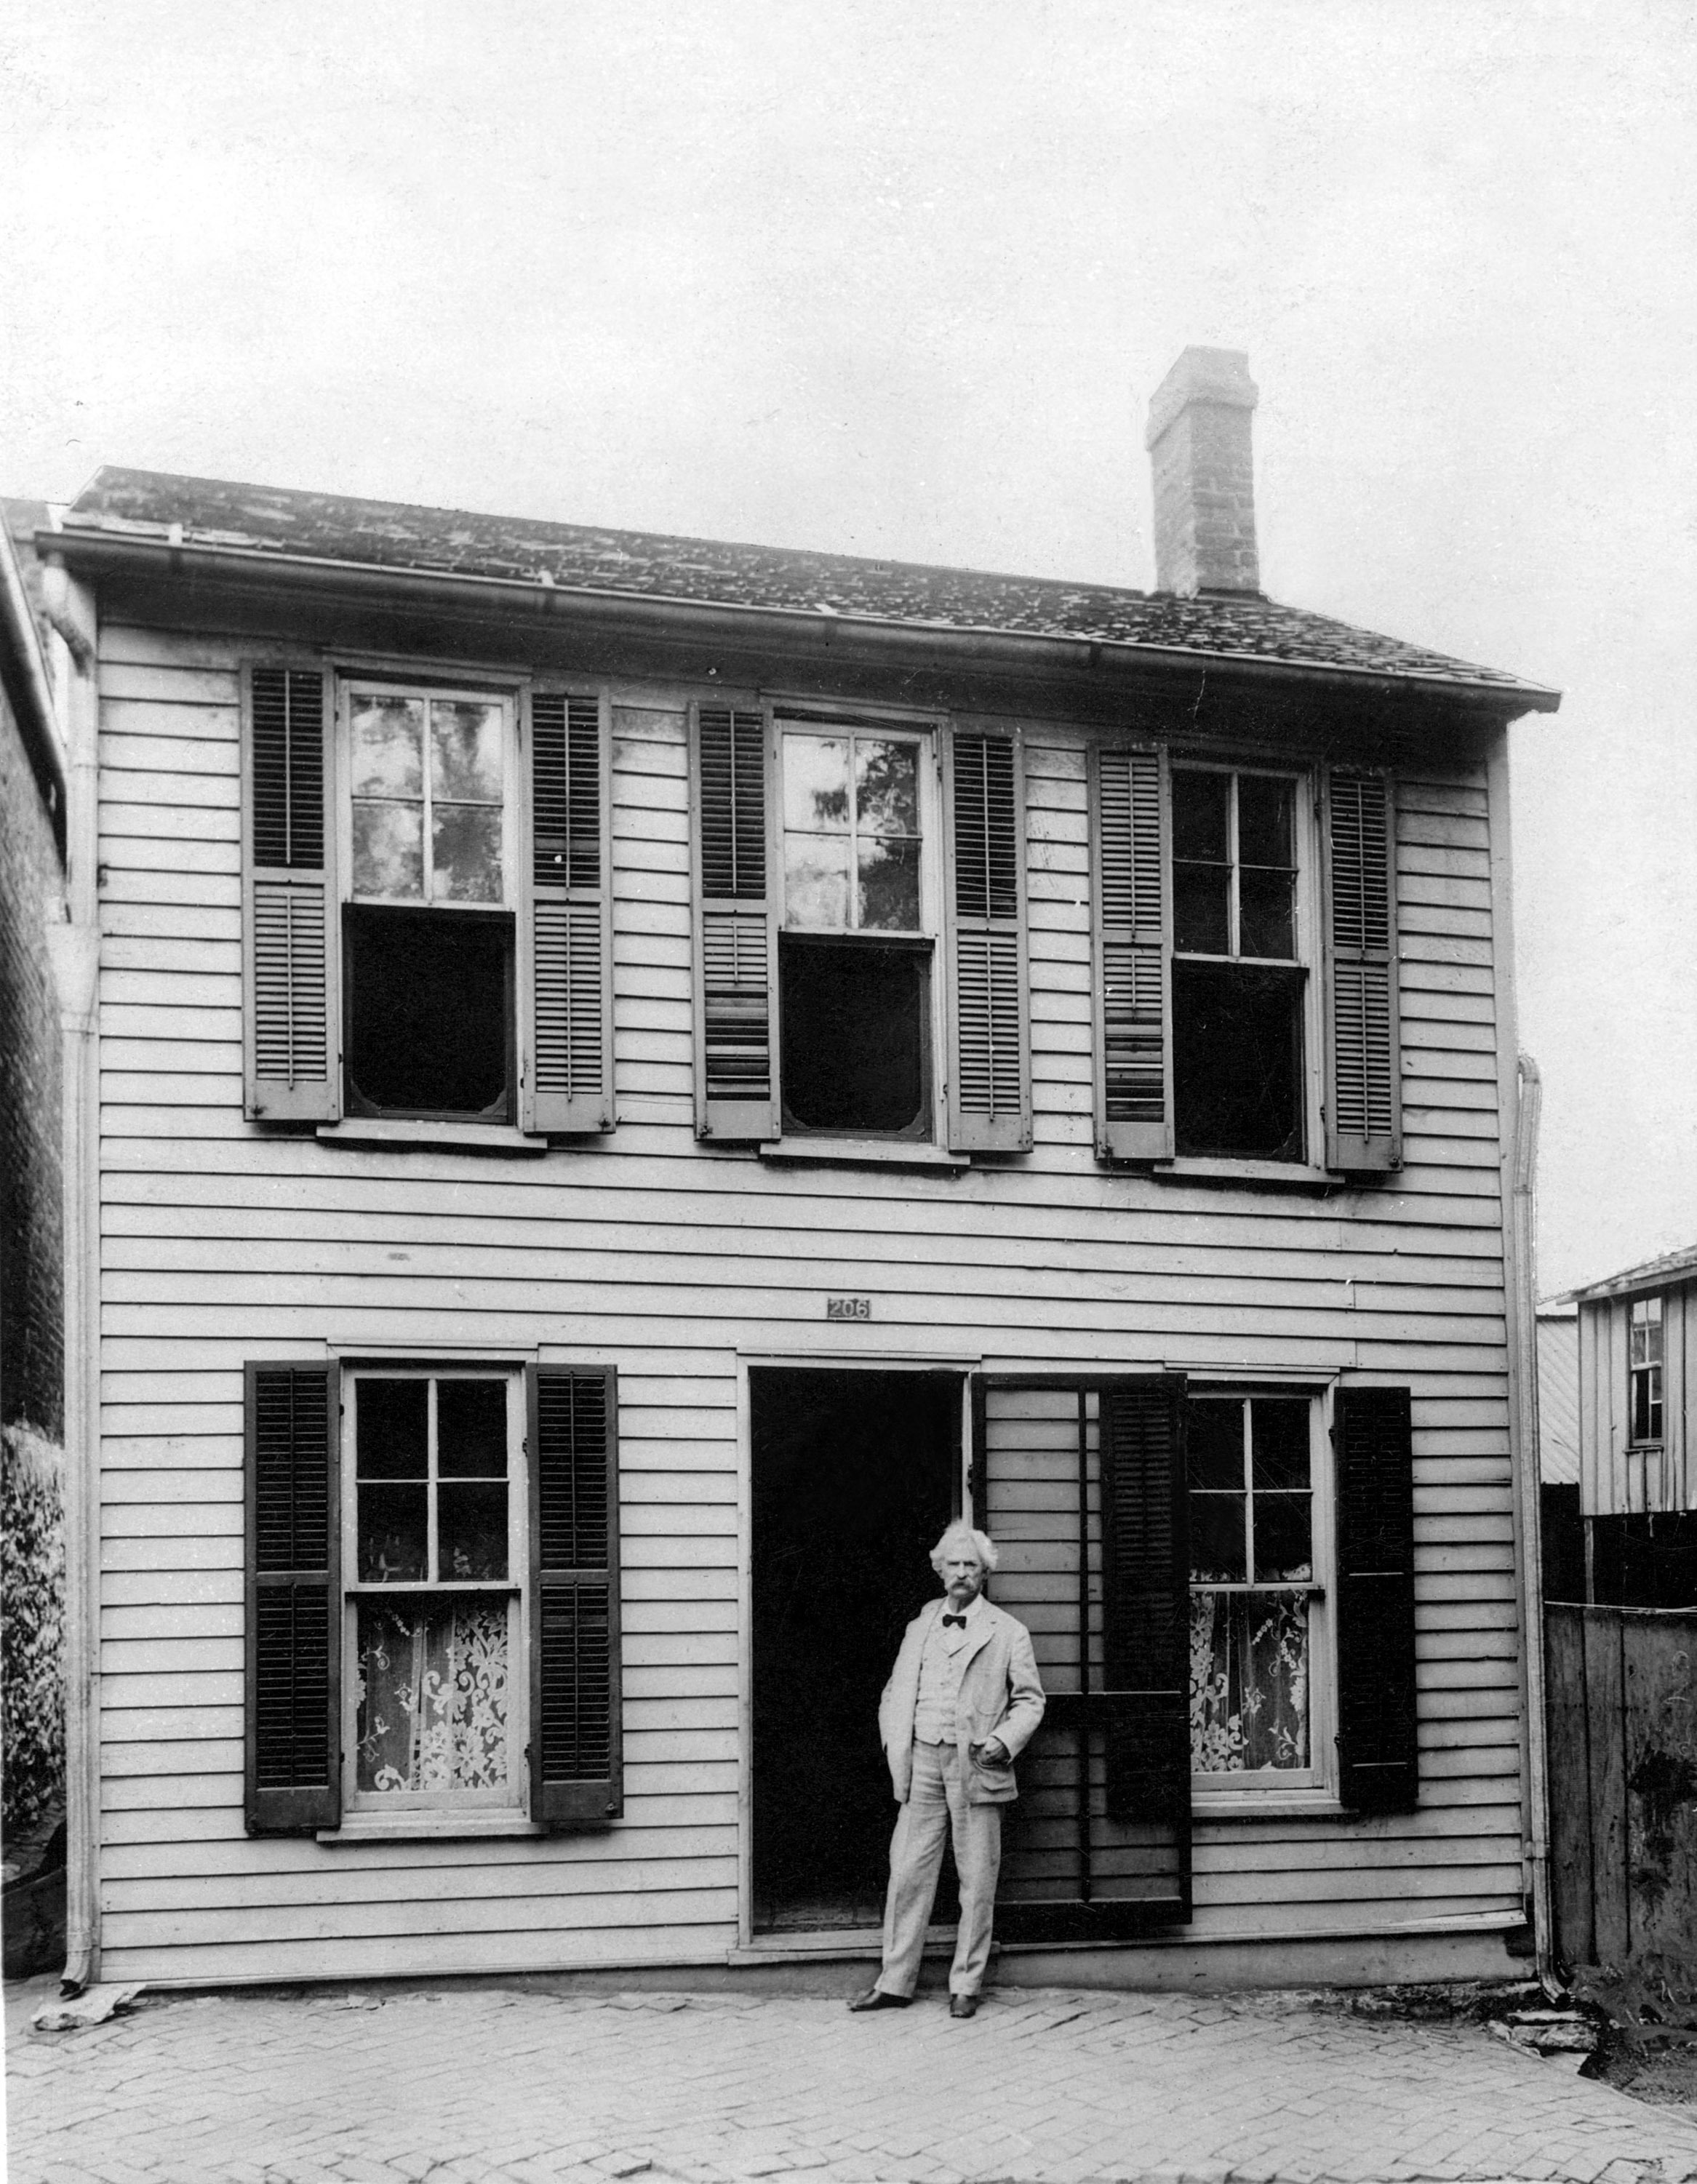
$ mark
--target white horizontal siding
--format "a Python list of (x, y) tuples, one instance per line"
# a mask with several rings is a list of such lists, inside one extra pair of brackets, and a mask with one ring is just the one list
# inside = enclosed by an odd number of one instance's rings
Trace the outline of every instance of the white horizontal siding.
[[(1414, 1387), (1423, 1800), (1419, 1813), (1373, 1824), (1199, 1823), (1197, 1932), (1346, 1924), (1512, 1908), (1519, 1902), (1516, 1693), (1488, 822), (1482, 774), (1406, 777), (1397, 823), (1407, 1167), (1381, 1187), (1322, 1197), (1158, 1183), (1100, 1170), (1091, 1156), (1089, 915), (1084, 767), (1075, 739), (1033, 724), (1027, 813), (1036, 1150), (1019, 1168), (952, 1176), (771, 1166), (695, 1145), (684, 700), (650, 688), (613, 710), (615, 1136), (527, 1165), (439, 1152), (352, 1150), (255, 1133), (242, 1118), (237, 640), (110, 627), (103, 633), (103, 1892), (108, 1976), (187, 1980), (721, 1958), (734, 1936), (739, 1717), (737, 1350), (825, 1346), (824, 1295), (871, 1295), (873, 1322), (829, 1329), (829, 1348), (976, 1357), (999, 1369), (1142, 1365), (1373, 1371)], [(241, 1819), (241, 1365), (251, 1357), (321, 1355), (326, 1341), (382, 1350), (442, 1342), (611, 1360), (619, 1368), (625, 1612), (627, 1819), (606, 1837), (346, 1847), (245, 1837)]]

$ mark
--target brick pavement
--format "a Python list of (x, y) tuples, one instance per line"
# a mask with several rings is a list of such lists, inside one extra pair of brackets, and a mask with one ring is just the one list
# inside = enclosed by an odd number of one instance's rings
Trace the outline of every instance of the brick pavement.
[(131, 2015), (69, 2034), (32, 2034), (27, 2013), (54, 1990), (41, 1980), (8, 1991), (10, 2184), (728, 2184), (797, 2177), (810, 2184), (1415, 2184), (1415, 2180), (1553, 2179), (1572, 2184), (1697, 2184), (1697, 2116), (1654, 2108), (1509, 2049), (1473, 2026), (1360, 2019), (1315, 1996), (1124, 1994), (1027, 1989), (991, 1998), (973, 2024), (955, 2024), (935, 1995), (904, 2013), (851, 2019), (838, 1999), (710, 1993), (563, 1994), (483, 1987), (144, 1997)]

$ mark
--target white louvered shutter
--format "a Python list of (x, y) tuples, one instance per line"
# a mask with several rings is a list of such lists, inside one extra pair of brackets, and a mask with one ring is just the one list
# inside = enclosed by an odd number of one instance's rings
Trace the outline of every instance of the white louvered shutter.
[(1108, 1159), (1163, 1159), (1173, 1156), (1170, 1018), (1167, 996), (1167, 805), (1164, 755), (1158, 746), (1108, 746), (1091, 751), (1092, 919), (1096, 945), (1096, 1139), (1098, 1154)]
[(775, 1139), (779, 1128), (775, 1035), (775, 944), (768, 885), (767, 722), (757, 708), (701, 704), (692, 710), (693, 871), (695, 900), (695, 1030), (697, 1133), (717, 1143)]
[(526, 1074), (526, 1127), (542, 1134), (597, 1133), (614, 1126), (610, 961), (609, 722), (599, 696), (537, 691), (529, 702), (531, 863), (529, 1057)]
[(319, 669), (255, 665), (243, 677), (245, 840), (243, 844), (244, 1109), (249, 1118), (268, 1122), (327, 1122), (340, 1113), (336, 905), (332, 872), (332, 811), (327, 677)]
[(1324, 822), (1326, 858), (1326, 1165), (1346, 1174), (1384, 1173), (1400, 1165), (1400, 1071), (1396, 958), (1394, 799), (1391, 780), (1382, 774), (1331, 769), (1327, 777)]
[(955, 1152), (1028, 1150), (1032, 1141), (1026, 948), (1023, 749), (1017, 738), (953, 733), (945, 736), (946, 822), (949, 855), (947, 958), (950, 1039), (947, 1109), (949, 1146)]

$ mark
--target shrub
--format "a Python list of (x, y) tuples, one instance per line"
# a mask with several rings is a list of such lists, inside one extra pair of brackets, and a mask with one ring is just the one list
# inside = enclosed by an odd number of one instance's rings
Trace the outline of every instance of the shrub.
[(0, 1748), (4, 1748), (3, 1827), (8, 1838), (28, 1827), (63, 1795), (64, 1769), (62, 1641), (64, 1599), (63, 1451), (31, 1427), (21, 1424), (0, 1429)]

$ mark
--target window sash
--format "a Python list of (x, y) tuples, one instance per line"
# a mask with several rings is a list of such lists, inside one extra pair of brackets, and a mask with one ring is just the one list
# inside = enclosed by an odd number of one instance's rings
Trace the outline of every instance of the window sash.
[[(519, 907), (518, 865), (520, 790), (515, 697), (511, 689), (492, 685), (427, 682), (343, 674), (337, 682), (337, 832), (346, 902), (425, 911), (511, 912)], [(433, 760), (429, 707), (432, 700), (494, 705), (500, 709), (502, 752), (500, 900), (484, 902), (433, 897), (430, 890), (433, 857), (432, 817)], [(357, 800), (354, 793), (353, 712), (359, 699), (375, 696), (417, 699), (424, 705), (423, 757), (421, 805), (423, 832), (420, 894), (402, 896), (360, 894), (354, 887), (354, 805)]]
[[(775, 769), (770, 793), (775, 807), (775, 888), (780, 930), (801, 936), (859, 935), (895, 939), (935, 936), (941, 894), (935, 883), (935, 765), (931, 732), (878, 723), (840, 722), (774, 712), (773, 723)], [(911, 927), (872, 927), (861, 924), (859, 898), (859, 850), (862, 837), (857, 792), (857, 754), (861, 742), (900, 743), (913, 749), (915, 764), (916, 832), (879, 834), (867, 831), (864, 838), (913, 843), (918, 854), (918, 924)], [(803, 827), (790, 824), (787, 809), (789, 745), (794, 741), (835, 737), (847, 744), (847, 817), (844, 828)], [(807, 839), (840, 840), (847, 844), (846, 922), (841, 925), (791, 922), (790, 843)]]
[[(1177, 780), (1187, 776), (1223, 777), (1228, 782), (1226, 861), (1223, 867), (1206, 864), (1202, 868), (1223, 870), (1227, 875), (1228, 944), (1224, 953), (1180, 947), (1175, 936), (1172, 952), (1186, 960), (1271, 967), (1308, 964), (1307, 922), (1301, 878), (1308, 861), (1303, 855), (1301, 774), (1282, 769), (1178, 762), (1170, 766), (1169, 795), (1175, 794)], [(1276, 780), (1287, 786), (1291, 797), (1290, 863), (1287, 866), (1246, 865), (1241, 855), (1240, 783), (1245, 778)], [(1291, 884), (1292, 951), (1280, 956), (1245, 955), (1242, 950), (1242, 876), (1246, 870), (1287, 872)], [(1169, 832), (1169, 855), (1174, 892), (1179, 867), (1200, 862), (1178, 856), (1176, 840)]]

